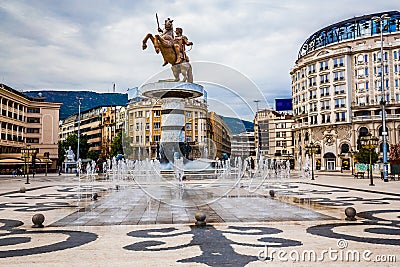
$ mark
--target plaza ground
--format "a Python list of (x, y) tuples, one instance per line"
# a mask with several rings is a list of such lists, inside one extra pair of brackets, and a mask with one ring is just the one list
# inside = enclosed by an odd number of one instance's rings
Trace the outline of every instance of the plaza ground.
[[(376, 176), (374, 180), (375, 186), (370, 186), (368, 179), (356, 179), (350, 174), (317, 172), (314, 182), (295, 173), (288, 178), (258, 180), (242, 179), (238, 184), (233, 180), (186, 180), (184, 190), (172, 182), (138, 184), (132, 181), (126, 182), (80, 179), (74, 175), (37, 175), (26, 185), (24, 177), (0, 176), (0, 266), (245, 266), (285, 265), (305, 266), (326, 264), (330, 266), (398, 266), (400, 259), (400, 180), (384, 182)], [(194, 214), (200, 210), (207, 215), (207, 227), (199, 228), (194, 226), (195, 221)], [(45, 216), (44, 228), (32, 228), (32, 216), (38, 212)], [(357, 212), (356, 221), (345, 220), (345, 207), (354, 207)], [(100, 197), (96, 200), (91, 199), (94, 192)], [(270, 196), (269, 191), (274, 189), (275, 197)], [(21, 187), (27, 188), (25, 193), (20, 192)]]

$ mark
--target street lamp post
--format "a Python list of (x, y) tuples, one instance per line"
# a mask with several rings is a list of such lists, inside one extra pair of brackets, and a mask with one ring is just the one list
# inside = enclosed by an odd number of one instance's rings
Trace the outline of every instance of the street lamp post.
[(29, 160), (31, 155), (31, 151), (35, 151), (37, 150), (33, 148), (28, 144), (25, 148), (21, 148), (22, 158), (24, 158), (25, 173), (27, 178), (25, 185), (26, 184), (30, 184), (29, 179), (29, 163), (27, 165), (27, 160), (28, 158), (28, 162)]
[(356, 152), (351, 149), (349, 153), (350, 153), (352, 161), (351, 164), (352, 171), (352, 175), (354, 175), (354, 156)]
[(314, 157), (315, 149), (319, 147), (315, 145), (314, 142), (311, 141), (309, 145), (306, 146), (307, 151), (311, 154), (311, 158), (312, 168), (311, 167), (312, 176), (311, 180), (315, 180), (314, 175)]
[(372, 157), (371, 159), (372, 150), (376, 148), (378, 145), (379, 139), (376, 137), (371, 136), (373, 135), (367, 135), (362, 137), (361, 137), (360, 141), (362, 146), (365, 148), (367, 148), (369, 151), (369, 170), (370, 184), (368, 185), (373, 186), (374, 186), (373, 180), (372, 169)]
[(381, 86), (382, 94), (381, 98), (382, 116), (382, 138), (383, 144), (382, 142), (383, 148), (383, 174), (384, 182), (388, 182), (388, 167), (387, 144), (387, 140), (386, 117), (386, 113), (385, 109), (386, 101), (386, 96), (384, 82), (385, 71), (384, 68), (383, 42), (383, 21), (388, 20), (391, 18), (386, 14), (384, 14), (379, 17), (375, 16), (371, 19), (373, 20), (377, 23), (379, 23), (380, 33), (381, 58)]
[(45, 176), (47, 176), (48, 170), (48, 164), (47, 166), (49, 159), (49, 152), (45, 152), (44, 154), (45, 164)]
[(256, 156), (257, 164), (259, 164), (260, 156), (261, 138), (260, 131), (260, 125), (258, 115), (259, 108), (258, 103), (259, 105), (260, 100), (254, 100), (254, 101), (256, 104), (256, 111), (255, 115), (257, 124), (257, 134), (258, 144), (256, 150)]
[[(77, 139), (78, 137), (77, 150), (77, 156), (76, 160), (78, 163), (78, 161), (80, 157), (80, 125), (81, 119), (80, 115), (81, 101), (84, 99), (79, 97), (78, 97), (76, 98), (78, 101), (78, 132)], [(79, 175), (77, 171), (77, 176)]]

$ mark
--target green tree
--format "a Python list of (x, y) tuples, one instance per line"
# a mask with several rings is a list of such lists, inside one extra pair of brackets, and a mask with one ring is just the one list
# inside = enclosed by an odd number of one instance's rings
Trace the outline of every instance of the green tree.
[(100, 155), (99, 151), (93, 150), (89, 150), (87, 154), (87, 158), (97, 162), (98, 160)]
[(133, 150), (129, 143), (129, 138), (125, 132), (123, 131), (119, 131), (114, 138), (112, 143), (111, 146), (111, 155), (112, 157), (117, 155), (120, 154), (127, 156), (131, 155), (133, 152)]
[[(58, 164), (61, 165), (64, 160), (65, 151), (69, 149), (70, 146), (73, 151), (77, 157), (77, 147), (78, 141), (77, 134), (71, 134), (63, 141), (59, 141), (58, 144)], [(87, 158), (88, 153), (89, 149), (88, 139), (87, 135), (81, 135), (80, 138), (80, 153), (79, 157), (82, 159), (83, 158)]]
[(111, 156), (113, 157), (119, 154), (123, 154), (122, 136), (122, 132), (120, 131), (119, 131), (114, 138), (111, 145)]
[(371, 154), (371, 164), (373, 164), (377, 162), (378, 160), (378, 153), (376, 153), (375, 148), (362, 147), (355, 155), (355, 158), (358, 163), (370, 164), (370, 152)]

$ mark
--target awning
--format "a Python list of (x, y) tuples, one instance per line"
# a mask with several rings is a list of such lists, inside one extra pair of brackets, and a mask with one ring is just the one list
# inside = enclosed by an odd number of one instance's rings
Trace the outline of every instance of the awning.
[(26, 163), (23, 160), (19, 159), (0, 159), (0, 165), (23, 165)]

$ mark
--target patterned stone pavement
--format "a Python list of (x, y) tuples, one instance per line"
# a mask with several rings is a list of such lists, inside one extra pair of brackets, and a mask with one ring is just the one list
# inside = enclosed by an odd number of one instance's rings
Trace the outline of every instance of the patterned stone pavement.
[[(133, 183), (125, 183), (117, 190), (112, 182), (79, 180), (74, 176), (36, 176), (28, 186), (23, 178), (0, 177), (0, 266), (80, 266), (84, 265), (113, 266), (247, 266), (284, 265), (305, 266), (326, 264), (330, 266), (398, 266), (400, 259), (400, 181), (385, 183), (378, 179), (375, 187), (370, 187), (365, 179), (354, 179), (349, 175), (318, 173), (315, 181), (306, 180), (295, 175), (291, 179), (259, 181), (244, 180), (233, 188), (230, 181), (187, 181), (183, 190), (168, 183), (140, 185)], [(200, 210), (207, 214), (208, 227), (200, 228), (194, 226), (194, 213)], [(44, 229), (32, 228), (31, 217), (38, 212), (45, 215)], [(351, 206), (357, 209), (357, 221), (345, 221), (344, 209)], [(275, 190), (276, 194), (274, 198), (269, 197), (269, 190)], [(91, 198), (95, 191), (99, 196), (98, 201)], [(18, 192), (22, 185), (28, 190), (24, 193)]]

